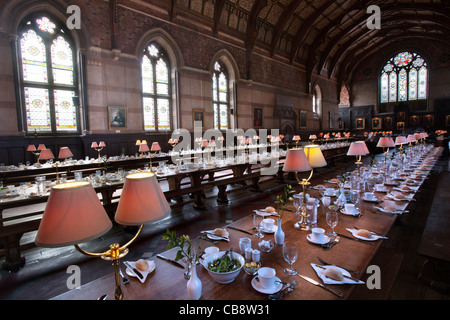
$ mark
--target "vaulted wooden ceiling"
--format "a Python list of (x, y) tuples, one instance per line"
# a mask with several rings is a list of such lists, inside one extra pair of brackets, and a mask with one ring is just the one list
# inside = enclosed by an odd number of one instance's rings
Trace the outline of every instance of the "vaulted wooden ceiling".
[[(436, 41), (448, 45), (450, 41), (450, 0), (389, 0), (373, 1), (351, 0), (167, 0), (154, 0), (150, 2), (168, 10), (169, 18), (176, 23), (180, 16), (210, 25), (212, 34), (216, 36), (220, 33), (228, 33), (243, 40), (249, 53), (247, 57), (251, 60), (251, 54), (256, 48), (264, 50), (272, 57), (281, 56), (289, 61), (303, 64), (307, 72), (307, 81), (311, 79), (312, 72), (322, 72), (343, 82), (352, 72), (356, 63), (386, 47), (396, 45), (404, 41), (420, 43), (424, 41)], [(367, 28), (367, 20), (372, 14), (366, 10), (371, 5), (378, 5), (381, 13), (381, 29), (371, 29)]]

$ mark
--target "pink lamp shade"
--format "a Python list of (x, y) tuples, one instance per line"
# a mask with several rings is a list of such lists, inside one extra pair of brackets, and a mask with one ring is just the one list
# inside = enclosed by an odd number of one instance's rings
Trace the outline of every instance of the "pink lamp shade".
[(72, 245), (98, 238), (108, 232), (112, 228), (112, 223), (108, 216), (90, 182), (86, 181), (74, 181), (53, 186), (36, 236), (35, 242), (38, 246), (45, 247), (58, 247)]
[(361, 142), (352, 142), (347, 153), (348, 156), (360, 156), (368, 154), (368, 151)]
[(100, 147), (106, 147), (106, 145), (104, 141), (100, 141), (99, 146)]
[(210, 147), (216, 147), (216, 145), (215, 140), (211, 140), (208, 145)]
[(139, 152), (148, 152), (149, 150), (148, 144), (146, 143), (141, 143), (139, 146)]
[(395, 142), (396, 145), (400, 145), (408, 143), (407, 142), (407, 141), (406, 137), (402, 136), (397, 136)]
[(72, 157), (73, 155), (71, 151), (68, 147), (61, 147), (59, 153), (58, 158), (60, 159), (64, 159)]
[(41, 151), (46, 149), (46, 146), (43, 144), (39, 144), (38, 146), (38, 150)]
[(92, 148), (98, 148), (98, 146), (97, 142), (92, 142), (91, 147)]
[(49, 149), (44, 149), (46, 150), (42, 150), (39, 156), (39, 160), (45, 160), (54, 159), (54, 156), (51, 150)]
[(115, 216), (115, 221), (121, 225), (135, 226), (149, 223), (155, 220), (166, 217), (171, 211), (171, 209), (160, 187), (155, 175), (149, 172), (140, 172), (128, 175), (127, 175), (117, 209)]
[(283, 171), (288, 172), (298, 172), (307, 171), (311, 170), (311, 166), (305, 153), (303, 149), (299, 148), (294, 148), (289, 150), (285, 160), (285, 162), (283, 166)]
[(395, 144), (391, 137), (381, 137), (378, 142), (377, 145), (377, 147), (389, 148), (390, 147), (395, 147)]
[(309, 145), (305, 147), (304, 151), (310, 165), (313, 168), (323, 167), (327, 165), (327, 163), (319, 146), (317, 145)]
[(313, 140), (317, 139), (317, 136), (315, 135), (311, 135), (310, 134), (309, 139)]
[(151, 151), (159, 151), (161, 150), (160, 146), (158, 142), (153, 142), (151, 147)]
[(299, 135), (294, 135), (292, 139), (294, 141), (300, 141), (301, 139)]
[(27, 147), (27, 151), (34, 152), (32, 151), (36, 151), (36, 149), (35, 145), (30, 145)]
[(201, 143), (202, 143), (202, 147), (207, 147), (208, 145), (208, 141), (206, 140), (202, 140)]
[(415, 135), (410, 134), (410, 135), (407, 136), (407, 141), (410, 142), (415, 142), (416, 140), (416, 139)]

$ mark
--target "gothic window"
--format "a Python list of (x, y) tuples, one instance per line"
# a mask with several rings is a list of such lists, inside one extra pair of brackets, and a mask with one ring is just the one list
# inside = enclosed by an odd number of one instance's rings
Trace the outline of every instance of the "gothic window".
[(380, 81), (380, 102), (382, 103), (417, 100), (427, 98), (428, 69), (425, 60), (418, 54), (406, 51), (398, 54), (388, 60), (381, 72)]
[(22, 21), (18, 29), (18, 48), (17, 52), (19, 81), (24, 129), (27, 133), (45, 134), (76, 133), (80, 132), (80, 115), (73, 101), (73, 97), (78, 96), (78, 76), (75, 66), (75, 56), (76, 48), (65, 26), (47, 15), (34, 15)]
[(142, 84), (144, 129), (147, 131), (166, 131), (171, 130), (172, 126), (171, 121), (171, 101), (170, 94), (171, 90), (170, 65), (168, 57), (164, 50), (154, 42), (150, 42), (146, 47), (143, 54), (141, 68)]
[(214, 129), (225, 130), (229, 128), (229, 118), (230, 108), (228, 86), (228, 81), (229, 83), (227, 72), (225, 68), (221, 63), (217, 61), (214, 65), (214, 72), (212, 77), (213, 103), (213, 123)]

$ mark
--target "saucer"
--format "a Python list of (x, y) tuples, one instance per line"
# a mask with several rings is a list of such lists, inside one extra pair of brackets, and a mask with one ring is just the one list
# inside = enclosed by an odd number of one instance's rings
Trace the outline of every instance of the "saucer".
[(313, 238), (310, 233), (309, 235), (308, 233), (307, 238), (307, 240), (312, 243), (322, 245), (327, 243), (330, 242), (331, 239), (326, 235), (324, 235), (324, 237), (322, 241), (318, 241), (314, 239)]
[(377, 190), (373, 190), (376, 192), (382, 192), (385, 193), (383, 192), (388, 192), (388, 189), (384, 188), (385, 189)]
[(277, 225), (274, 225), (271, 230), (266, 229), (265, 227), (261, 227), (260, 231), (264, 232), (265, 233), (272, 233), (277, 232), (275, 231), (279, 228), (278, 227)]
[(369, 202), (379, 202), (379, 200), (375, 197), (371, 199), (366, 199), (365, 197), (361, 197), (362, 200)]
[(273, 294), (281, 290), (283, 285), (278, 277), (275, 276), (275, 285), (271, 288), (263, 288), (258, 278), (258, 276), (257, 276), (253, 278), (251, 282), (253, 288), (257, 291), (261, 293), (268, 294)]
[(355, 216), (359, 215), (360, 212), (356, 210), (355, 209), (354, 213), (347, 213), (345, 209), (346, 208), (343, 208), (339, 211), (342, 213), (346, 215)]

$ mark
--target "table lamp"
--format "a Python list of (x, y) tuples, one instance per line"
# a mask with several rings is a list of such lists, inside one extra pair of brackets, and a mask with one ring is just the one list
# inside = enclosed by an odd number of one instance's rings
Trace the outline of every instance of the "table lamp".
[(40, 164), (39, 163), (39, 156), (41, 151), (46, 149), (45, 145), (43, 144), (39, 144), (37, 150), (35, 146), (36, 145), (29, 145), (26, 150), (32, 153), (36, 156), (36, 165)]
[(128, 175), (126, 178), (115, 216), (115, 221), (120, 224), (130, 226), (140, 226), (134, 237), (128, 242), (122, 246), (117, 243), (110, 245), (109, 250), (99, 253), (93, 253), (83, 250), (78, 244), (95, 239), (107, 233), (113, 225), (90, 182), (86, 181), (76, 181), (56, 185), (52, 188), (35, 241), (38, 246), (45, 247), (60, 247), (72, 245), (82, 254), (93, 257), (100, 257), (105, 260), (112, 261), (115, 275), (115, 300), (123, 299), (119, 269), (120, 259), (124, 257), (129, 251), (128, 247), (133, 243), (141, 232), (144, 225), (167, 216), (170, 212), (170, 208), (158, 183), (153, 173), (140, 172)]
[(294, 135), (292, 139), (294, 142), (295, 140), (296, 145), (296, 149), (298, 147), (298, 143), (301, 139), (299, 135)]
[(317, 136), (315, 135), (310, 135), (309, 138), (312, 142), (313, 145), (314, 143), (314, 142), (317, 138)]
[(147, 143), (145, 142), (146, 143), (141, 142), (141, 144), (139, 146), (139, 152), (141, 153), (141, 157), (142, 157), (144, 153), (149, 151), (150, 150)]
[(54, 156), (51, 150), (49, 149), (45, 149), (41, 151), (39, 156), (39, 160), (47, 160), (54, 159)]
[(64, 164), (66, 161), (66, 159), (72, 157), (73, 155), (69, 147), (61, 147), (59, 151), (58, 158), (59, 159), (64, 159)]
[(380, 138), (377, 144), (377, 147), (381, 147), (383, 148), (384, 156), (384, 163), (386, 167), (387, 156), (390, 147), (395, 147), (395, 144), (392, 138), (390, 137), (380, 137)]
[(397, 136), (395, 141), (395, 145), (400, 145), (399, 149), (402, 150), (402, 148), (403, 144), (407, 144), (408, 142), (406, 137), (402, 136)]
[[(306, 149), (298, 148), (294, 148), (289, 150), (283, 167), (283, 171), (288, 172), (295, 172), (295, 176), (298, 182), (303, 188), (302, 218), (294, 227), (301, 230), (309, 230), (310, 228), (307, 220), (306, 205), (306, 186), (310, 184), (309, 180), (311, 179), (313, 173), (313, 169), (317, 167), (322, 167), (326, 165), (326, 162), (318, 145), (310, 145), (304, 148)], [(301, 182), (298, 176), (298, 172), (305, 172), (310, 170), (310, 174), (307, 179), (303, 178)]]
[(92, 142), (91, 147), (91, 148), (95, 149), (98, 153), (98, 157), (99, 161), (101, 158), (100, 154), (102, 149), (107, 146), (106, 145), (105, 142), (101, 141), (100, 142), (98, 145), (97, 142)]
[(370, 153), (364, 141), (357, 141), (351, 143), (348, 152), (347, 150), (347, 155), (350, 156), (356, 156), (356, 160), (355, 164), (357, 165), (358, 173), (357, 173), (359, 178), (360, 174), (360, 165), (362, 164), (361, 157)]

